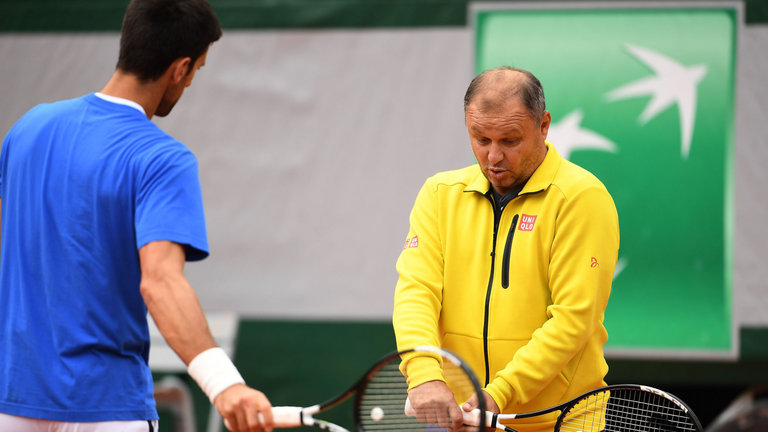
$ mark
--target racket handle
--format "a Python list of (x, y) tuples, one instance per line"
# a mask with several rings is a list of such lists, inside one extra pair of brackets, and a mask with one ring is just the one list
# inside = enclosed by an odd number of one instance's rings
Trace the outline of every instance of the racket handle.
[(415, 417), (415, 412), (410, 402), (410, 398), (406, 398), (404, 409), (404, 414), (409, 417)]
[[(469, 412), (462, 411), (463, 416), (464, 420), (464, 424), (472, 426), (480, 426), (480, 409), (476, 408)], [(491, 428), (497, 427), (494, 421), (495, 417), (490, 411), (486, 411), (485, 419), (486, 421), (486, 427)]]
[[(474, 426), (480, 426), (480, 409), (475, 409), (470, 412), (466, 412), (460, 407), (463, 415), (463, 419), (465, 425)], [(411, 404), (409, 398), (406, 398), (404, 410), (404, 414), (409, 417), (415, 417), (416, 413)], [(496, 427), (496, 424), (494, 424), (494, 415), (490, 412), (486, 412), (486, 425), (484, 426), (491, 428)]]
[(298, 427), (304, 425), (311, 425), (312, 423), (307, 424), (303, 422), (305, 416), (302, 413), (303, 408), (296, 406), (276, 406), (272, 408), (272, 413), (274, 428), (289, 428)]

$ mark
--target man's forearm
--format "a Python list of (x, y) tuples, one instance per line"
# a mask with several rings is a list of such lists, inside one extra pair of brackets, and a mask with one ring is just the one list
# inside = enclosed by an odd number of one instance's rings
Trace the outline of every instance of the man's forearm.
[(165, 286), (153, 286), (143, 287), (142, 292), (148, 309), (158, 328), (170, 347), (177, 353), (184, 363), (188, 364), (199, 353), (216, 345), (208, 327), (206, 318), (191, 287), (187, 284), (178, 282), (174, 283), (164, 283)]
[(185, 257), (183, 248), (179, 245), (169, 242), (153, 242), (141, 248), (140, 255), (142, 269), (141, 292), (148, 310), (159, 330), (170, 346), (187, 365), (198, 354), (205, 350), (216, 346), (197, 296), (184, 275), (183, 270)]

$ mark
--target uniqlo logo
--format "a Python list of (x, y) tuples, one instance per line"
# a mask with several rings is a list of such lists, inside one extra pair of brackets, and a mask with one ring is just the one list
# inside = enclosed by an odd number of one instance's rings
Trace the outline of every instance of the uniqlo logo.
[(531, 216), (531, 215), (522, 214), (520, 220), (518, 229), (521, 231), (532, 231), (537, 217), (536, 215)]
[(411, 248), (415, 248), (418, 247), (418, 238), (419, 237), (415, 236), (412, 238), (407, 238), (404, 245), (403, 249)]

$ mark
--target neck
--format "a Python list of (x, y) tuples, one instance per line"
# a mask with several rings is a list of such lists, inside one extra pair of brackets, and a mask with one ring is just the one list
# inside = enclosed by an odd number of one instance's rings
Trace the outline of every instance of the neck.
[(141, 82), (136, 75), (123, 72), (118, 69), (114, 73), (108, 82), (100, 92), (106, 95), (127, 99), (135, 102), (142, 106), (149, 120), (154, 116), (165, 90), (161, 80), (146, 82)]

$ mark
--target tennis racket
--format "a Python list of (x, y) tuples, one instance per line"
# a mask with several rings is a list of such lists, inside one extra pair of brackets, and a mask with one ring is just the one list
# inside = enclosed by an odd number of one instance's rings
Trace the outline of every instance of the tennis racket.
[[(629, 384), (605, 386), (585, 393), (569, 401), (554, 407), (523, 414), (502, 414), (486, 413), (485, 426), (511, 432), (517, 432), (514, 428), (501, 424), (501, 420), (525, 419), (559, 411), (553, 432), (667, 432), (703, 432), (702, 426), (693, 412), (683, 401), (664, 391), (648, 386)], [(470, 413), (465, 413), (465, 423), (473, 425), (484, 424), (478, 409)]]
[[(474, 416), (477, 420), (475, 427), (468, 429), (474, 432), (481, 432), (485, 429), (479, 426), (486, 423), (484, 400), (480, 394), (481, 388), (476, 377), (469, 367), (461, 359), (451, 352), (431, 346), (421, 346), (413, 349), (391, 353), (385, 356), (367, 371), (359, 380), (343, 393), (323, 403), (307, 407), (289, 406), (276, 406), (271, 409), (275, 428), (288, 428), (302, 426), (309, 426), (333, 432), (349, 432), (345, 428), (330, 422), (313, 417), (339, 404), (354, 395), (354, 421), (357, 432), (372, 431), (420, 432), (435, 431), (435, 425), (424, 424), (404, 413), (408, 386), (405, 378), (399, 369), (402, 357), (411, 353), (419, 353), (436, 358), (442, 366), (443, 376), (453, 392), (457, 403), (462, 403), (475, 393), (483, 407)], [(445, 419), (446, 425), (451, 422)]]

